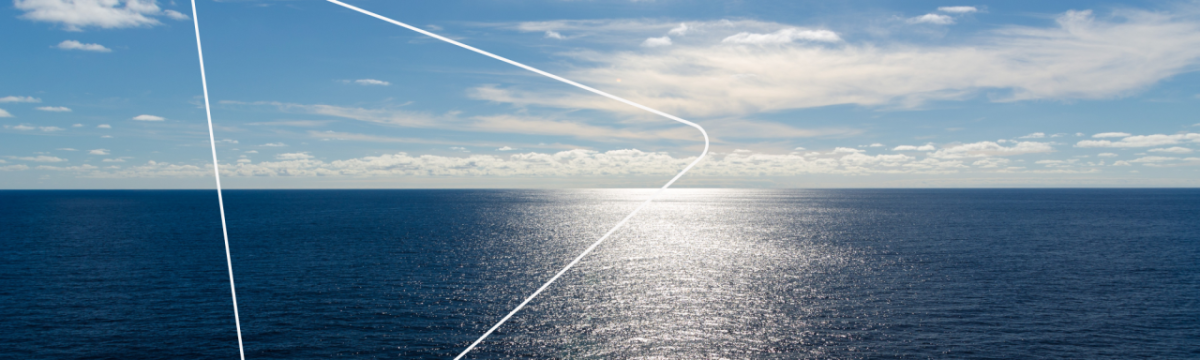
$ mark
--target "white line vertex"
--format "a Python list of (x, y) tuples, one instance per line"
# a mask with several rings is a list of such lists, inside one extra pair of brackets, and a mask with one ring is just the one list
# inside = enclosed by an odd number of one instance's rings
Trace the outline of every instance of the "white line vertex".
[(704, 148), (700, 155), (617, 224), (591, 245), (498, 322), (457, 356), (453, 360), (461, 359), (564, 274), (607, 239), (611, 235), (623, 226), (634, 216), (705, 157), (708, 152), (710, 143), (707, 133), (700, 125), (678, 117), (590, 87), (573, 81), (459, 42), (384, 16), (335, 0), (326, 0), (332, 3), (346, 8), (411, 30), (480, 54), (521, 68), (605, 97), (695, 128), (703, 135), (705, 143)]
[(239, 355), (241, 360), (245, 360), (243, 341), (240, 326), (240, 317), (238, 311), (237, 300), (229, 244), (229, 240), (223, 203), (223, 199), (219, 172), (217, 155), (212, 121), (211, 110), (207, 86), (197, 13), (195, 0), (191, 0), (192, 9), (201, 78), (210, 143), (212, 154), (214, 174), (217, 192), (227, 266), (237, 334)]

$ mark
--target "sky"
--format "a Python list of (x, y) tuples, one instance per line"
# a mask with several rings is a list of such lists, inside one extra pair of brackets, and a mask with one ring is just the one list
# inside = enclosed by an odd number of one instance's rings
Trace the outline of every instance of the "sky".
[[(1200, 2), (1192, 1), (903, 1), (684, 1), (680, 0), (414, 1), (350, 0), (345, 2), (701, 124), (713, 140), (710, 154), (674, 186), (753, 188), (1200, 187)], [(702, 152), (703, 139), (697, 130), (321, 0), (199, 0), (197, 4), (223, 188), (542, 188), (659, 187)], [(190, 2), (127, 0), (17, 0), (0, 7), (0, 69), (0, 189), (116, 189), (213, 188), (212, 165)]]

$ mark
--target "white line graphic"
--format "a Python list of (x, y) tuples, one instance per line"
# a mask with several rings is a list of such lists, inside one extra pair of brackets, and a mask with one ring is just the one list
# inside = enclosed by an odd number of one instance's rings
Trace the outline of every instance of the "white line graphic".
[(209, 101), (200, 36), (195, 0), (191, 1), (200, 69), (207, 121), (213, 160), (213, 165), (219, 205), (228, 271), (238, 340), (240, 359), (245, 360), (243, 344), (238, 311), (236, 293), (229, 247), (229, 241), (223, 205), (223, 199), (220, 181), (218, 162)]
[(705, 130), (697, 124), (657, 110), (575, 82), (488, 52), (470, 46), (444, 37), (336, 0), (327, 1), (375, 18), (394, 24), (463, 48), (545, 76), (576, 87), (635, 107), (690, 126), (699, 130), (705, 139), (705, 147), (701, 154), (692, 162), (639, 206), (572, 261), (503, 318), (455, 358), (455, 360), (461, 359), (521, 309), (605, 240), (695, 165), (707, 154), (709, 147), (709, 138)]

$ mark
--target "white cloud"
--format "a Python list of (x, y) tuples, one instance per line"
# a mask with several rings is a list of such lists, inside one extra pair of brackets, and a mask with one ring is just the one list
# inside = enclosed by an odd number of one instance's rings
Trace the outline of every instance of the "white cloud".
[(7, 96), (0, 99), (0, 103), (24, 102), (31, 103), (38, 103), (42, 101), (37, 98), (26, 96)]
[(358, 79), (353, 82), (360, 85), (375, 86), (389, 86), (390, 82), (380, 80), (372, 79)]
[(794, 28), (786, 28), (770, 33), (761, 34), (757, 33), (743, 32), (724, 38), (721, 43), (765, 45), (772, 44), (783, 44), (790, 43), (797, 40), (823, 42), (827, 42), (831, 43), (840, 42), (841, 38), (834, 32), (827, 30), (814, 30)]
[(680, 25), (676, 27), (671, 29), (668, 33), (668, 35), (682, 36), (686, 34), (688, 32), (689, 28), (686, 24), (687, 23), (681, 23)]
[(107, 124), (101, 124), (97, 126), (97, 128), (106, 129), (110, 129), (112, 128), (111, 125)]
[(62, 106), (56, 107), (46, 106), (44, 107), (37, 107), (36, 109), (38, 110), (50, 112), (71, 112), (72, 110), (66, 107), (60, 107)]
[(879, 147), (884, 147), (884, 145), (880, 143), (873, 143), (867, 146), (872, 148)]
[(70, 127), (75, 128), (84, 127), (84, 125), (82, 124), (80, 124), (76, 123), (78, 124), (74, 124)]
[(216, 141), (219, 143), (236, 144), (240, 143), (236, 140), (232, 139), (224, 139)]
[(915, 24), (924, 23), (942, 25), (954, 24), (955, 22), (951, 16), (931, 13), (907, 19), (906, 21), (911, 24)]
[(299, 152), (297, 153), (286, 153), (277, 155), (275, 159), (284, 160), (305, 160), (314, 158), (306, 152)]
[(145, 114), (144, 114), (136, 116), (132, 118), (132, 120), (141, 121), (163, 121), (166, 119), (165, 118), (158, 116), (151, 115)]
[(19, 160), (37, 162), (64, 162), (68, 160), (52, 156), (40, 155), (35, 157), (9, 157), (11, 158)]
[(283, 143), (267, 143), (260, 146), (269, 147), (286, 147), (287, 145)]
[(29, 169), (30, 168), (26, 165), (22, 164), (17, 164), (19, 165), (1, 166), (0, 167), (0, 171), (21, 171)]
[(92, 149), (94, 150), (89, 150), (89, 154), (94, 155), (109, 155), (110, 151), (106, 149)]
[(1024, 136), (1018, 137), (1023, 139), (1036, 138), (1045, 138), (1047, 134), (1040, 132), (1036, 132)]
[(1101, 153), (1096, 156), (1103, 157), (1116, 157), (1120, 155), (1113, 153), (1112, 153)]
[(1177, 147), (1171, 147), (1169, 148), (1158, 148), (1147, 150), (1150, 152), (1160, 152), (1178, 154), (1186, 154), (1194, 152), (1191, 148)]
[(1099, 133), (1092, 136), (1094, 138), (1102, 138), (1123, 137), (1127, 137), (1132, 135), (1132, 134), (1121, 132), (1107, 132), (1103, 133)]
[(31, 130), (35, 130), (36, 128), (32, 126), (30, 126), (26, 124), (19, 124), (14, 126), (4, 125), (5, 128), (11, 128), (15, 130), (26, 131)]
[(938, 11), (949, 13), (963, 14), (976, 12), (979, 10), (973, 6), (946, 6), (944, 7), (938, 7)]
[(454, 150), (462, 152), (469, 152), (469, 150), (463, 147), (450, 147), (451, 150)]
[(555, 31), (553, 31), (547, 30), (544, 34), (545, 39), (546, 38), (557, 39), (561, 40), (567, 38)]
[(855, 148), (841, 147), (836, 147), (833, 151), (832, 153), (860, 153), (865, 152), (864, 150), (854, 149)]
[(497, 151), (512, 151), (517, 149), (508, 146), (504, 146), (502, 147), (497, 149)]
[(59, 148), (55, 150), (66, 151), (78, 151), (77, 149), (71, 148)]
[(97, 52), (111, 52), (112, 50), (103, 46), (99, 44), (85, 44), (75, 40), (66, 40), (55, 46), (60, 49), (67, 50), (77, 50)]
[(1112, 166), (1131, 166), (1131, 164), (1127, 161), (1125, 161), (1121, 160), (1123, 161), (1118, 161), (1114, 162)]
[(39, 127), (40, 130), (44, 132), (49, 132), (62, 131), (66, 129), (64, 129), (59, 127), (53, 126), (45, 126), (43, 127)]
[[(1196, 10), (1172, 13), (1122, 9), (1098, 19), (1089, 11), (1072, 11), (1059, 15), (1054, 27), (1004, 26), (946, 45), (863, 42), (817, 46), (801, 43), (762, 47), (724, 46), (707, 42), (680, 42), (662, 51), (613, 50), (565, 53), (583, 64), (561, 76), (610, 89), (615, 94), (650, 107), (681, 116), (729, 116), (843, 104), (913, 108), (931, 101), (954, 101), (972, 98), (986, 92), (991, 101), (1103, 99), (1132, 95), (1160, 81), (1200, 67), (1200, 16)], [(518, 99), (545, 106), (597, 109), (632, 113), (638, 110), (593, 95), (546, 91), (529, 92), (491, 87), (495, 100)], [(735, 26), (755, 29), (728, 41), (777, 42), (791, 39), (786, 23), (738, 22)], [(623, 22), (555, 23), (576, 28), (615, 29)], [(705, 28), (704, 34), (717, 34), (722, 24), (689, 22), (689, 27)], [(662, 30), (677, 23), (639, 25)], [(639, 79), (635, 88), (615, 79)]]
[(105, 158), (107, 159), (103, 159), (102, 162), (115, 162), (113, 163), (120, 162), (125, 162), (127, 161), (123, 158), (117, 158), (113, 159)]
[(190, 19), (190, 17), (184, 14), (174, 10), (165, 10), (162, 14), (174, 20), (186, 20)]
[(164, 15), (177, 20), (188, 19), (186, 15), (170, 10), (164, 11), (160, 9), (154, 0), (14, 0), (14, 7), (25, 12), (22, 18), (37, 21), (60, 23), (69, 31), (80, 31), (83, 27), (120, 28), (151, 26), (162, 24), (152, 16)]
[(936, 149), (932, 142), (921, 146), (901, 145), (896, 147), (891, 150), (895, 151), (932, 151)]
[(657, 47), (673, 45), (671, 39), (669, 36), (664, 36), (662, 37), (653, 37), (645, 39), (641, 44), (641, 46), (646, 47)]
[(259, 152), (255, 150), (251, 150), (249, 151), (245, 151), (246, 154), (256, 154)]
[(998, 168), (1002, 166), (1008, 166), (1006, 165), (1012, 161), (1004, 158), (986, 158), (984, 159), (978, 160), (972, 163), (972, 165), (982, 168)]
[(984, 141), (973, 143), (946, 146), (934, 153), (930, 157), (951, 159), (975, 157), (993, 157), (1010, 156), (1034, 153), (1045, 153), (1052, 152), (1053, 148), (1048, 143), (1030, 142), (1019, 142), (1015, 145), (1011, 147), (1006, 147), (990, 141)]
[(805, 149), (807, 148), (802, 147), (797, 147), (792, 150), (797, 151), (807, 150)]
[(1074, 146), (1079, 147), (1110, 147), (1121, 148), (1150, 147), (1176, 144), (1187, 141), (1196, 142), (1200, 142), (1200, 133), (1188, 133), (1169, 135), (1161, 134), (1130, 136), (1124, 138), (1118, 141), (1102, 140), (1086, 140), (1080, 141)]
[(3, 109), (0, 109), (0, 118), (14, 117), (11, 114)]
[(1178, 160), (1178, 158), (1173, 157), (1151, 156), (1146, 156), (1130, 161), (1130, 163), (1153, 163), (1166, 162)]

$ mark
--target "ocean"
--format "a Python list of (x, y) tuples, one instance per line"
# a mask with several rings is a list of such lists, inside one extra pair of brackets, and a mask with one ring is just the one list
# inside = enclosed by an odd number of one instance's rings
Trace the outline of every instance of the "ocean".
[[(914, 359), (918, 358), (1005, 359), (1015, 358), (1160, 359), (1200, 358), (1200, 189), (692, 190), (669, 190), (471, 353), (471, 359)], [(647, 197), (649, 190), (229, 190), (224, 195), (247, 359), (449, 359), (457, 354)], [(0, 191), (0, 359), (237, 359), (237, 342), (215, 191)]]

